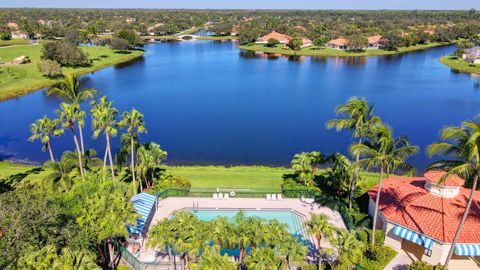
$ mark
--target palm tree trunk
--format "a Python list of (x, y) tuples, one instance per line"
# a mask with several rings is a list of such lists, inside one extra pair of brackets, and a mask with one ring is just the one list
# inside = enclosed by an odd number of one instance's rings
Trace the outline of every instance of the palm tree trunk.
[(105, 171), (106, 167), (107, 160), (108, 154), (108, 149), (106, 146), (105, 150), (103, 162), (103, 171)]
[(55, 162), (55, 161), (52, 150), (51, 145), (51, 143), (49, 142), (47, 142), (47, 147), (49, 152), (50, 158), (51, 161), (54, 162)]
[(172, 260), (172, 252), (170, 247), (167, 247), (168, 249), (169, 262), (170, 262), (171, 269), (174, 269), (175, 267), (175, 262), (176, 261)]
[(380, 170), (380, 175), (379, 175), (377, 192), (375, 208), (373, 220), (372, 232), (371, 243), (372, 248), (375, 244), (375, 234), (376, 226), (378, 215), (378, 210), (380, 198), (381, 190), (381, 183), (383, 176), (383, 174), (384, 170), (383, 165)]
[(70, 124), (70, 128), (73, 134), (74, 142), (76, 147), (78, 160), (81, 177), (84, 178), (84, 172), (83, 168), (82, 155), (78, 141), (73, 125), (74, 124)]
[(85, 153), (84, 144), (83, 133), (82, 129), (83, 129), (80, 125), (78, 126), (79, 130), (80, 144), (82, 153)]
[[(359, 163), (360, 153), (357, 153), (356, 155), (355, 164), (354, 175), (353, 179), (351, 183), (349, 199), (349, 207), (351, 210), (355, 189), (357, 180), (358, 182), (359, 167)], [(362, 142), (362, 138), (360, 137), (358, 144), (360, 145)]]
[(318, 270), (322, 269), (321, 254), (321, 242), (322, 238), (321, 235), (317, 235), (318, 249), (317, 267)]
[[(130, 140), (131, 148), (131, 165), (132, 181), (135, 186), (135, 164), (134, 145), (133, 134), (131, 134), (131, 142)], [(136, 191), (135, 189), (135, 193), (136, 195)]]
[(477, 187), (478, 179), (478, 172), (477, 172), (474, 177), (473, 185), (471, 191), (465, 210), (460, 223), (458, 227), (453, 240), (452, 245), (450, 248), (447, 258), (443, 267), (443, 269), (448, 269), (448, 266), (453, 254), (458, 239), (465, 222), (465, 221), (468, 216), (474, 196)]
[(112, 176), (112, 180), (114, 180), (115, 177), (113, 164), (111, 151), (110, 144), (110, 138), (108, 133), (106, 132), (105, 132), (107, 147), (108, 154), (109, 158), (109, 162)]

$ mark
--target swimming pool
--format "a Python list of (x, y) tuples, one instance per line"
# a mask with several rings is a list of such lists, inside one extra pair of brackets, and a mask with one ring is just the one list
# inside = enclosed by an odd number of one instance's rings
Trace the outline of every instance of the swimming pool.
[(197, 216), (201, 220), (205, 221), (209, 221), (221, 216), (226, 217), (231, 221), (241, 210), (245, 215), (247, 217), (257, 217), (262, 218), (268, 220), (276, 220), (287, 225), (288, 227), (287, 229), (289, 233), (304, 240), (308, 239), (304, 222), (305, 218), (301, 215), (291, 210), (285, 209), (274, 210), (272, 209), (253, 210), (247, 209), (190, 209), (192, 208), (183, 210), (190, 212)]

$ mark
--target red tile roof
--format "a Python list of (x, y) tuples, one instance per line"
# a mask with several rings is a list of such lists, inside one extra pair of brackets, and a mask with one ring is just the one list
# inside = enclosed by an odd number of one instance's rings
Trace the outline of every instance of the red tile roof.
[(380, 35), (375, 35), (373, 36), (369, 36), (368, 39), (368, 43), (370, 44), (374, 44), (379, 42), (382, 38), (382, 36)]
[(452, 175), (447, 177), (441, 184), (440, 182), (441, 178), (446, 174), (446, 172), (438, 170), (430, 170), (425, 173), (424, 176), (427, 180), (429, 180), (433, 183), (438, 183), (439, 185), (446, 186), (463, 186), (465, 182), (463, 179), (456, 175)]
[(328, 44), (340, 46), (344, 46), (348, 45), (349, 41), (347, 39), (343, 38), (337, 38), (339, 39), (330, 40), (328, 43)]
[[(460, 192), (455, 198), (446, 198), (429, 193), (424, 187), (427, 177), (402, 177), (392, 176), (382, 181), (382, 188), (379, 206), (379, 209), (387, 220), (391, 222), (413, 230), (441, 242), (448, 243), (452, 242), (457, 228), (466, 205), (471, 190), (460, 186)], [(475, 196), (467, 219), (460, 235), (458, 243), (480, 243), (480, 194), (478, 191)], [(377, 193), (377, 186), (368, 191), (369, 196), (375, 201)], [(438, 179), (440, 174), (436, 172), (425, 174), (429, 178)], [(447, 180), (458, 184), (459, 177), (453, 177)]]
[(281, 42), (289, 42), (291, 38), (290, 36), (279, 33), (274, 31), (266, 35), (261, 37), (257, 40), (262, 41), (264, 41), (265, 42), (271, 39), (275, 39)]

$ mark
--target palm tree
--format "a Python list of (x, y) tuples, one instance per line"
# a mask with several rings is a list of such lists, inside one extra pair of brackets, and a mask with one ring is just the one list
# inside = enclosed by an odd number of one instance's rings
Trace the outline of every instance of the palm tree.
[(331, 165), (328, 171), (329, 186), (335, 188), (336, 193), (338, 197), (343, 197), (348, 196), (349, 206), (351, 207), (353, 199), (351, 195), (351, 190), (353, 187), (352, 182), (353, 182), (355, 166), (349, 159), (349, 158), (339, 153), (337, 153), (329, 157)]
[(310, 153), (305, 152), (301, 152), (303, 153), (295, 154), (291, 162), (292, 169), (297, 173), (301, 181), (307, 186), (312, 186), (313, 184), (313, 175), (312, 158), (310, 154)]
[(84, 178), (84, 172), (82, 158), (82, 152), (79, 145), (78, 139), (76, 135), (75, 125), (80, 114), (81, 116), (83, 112), (79, 110), (78, 105), (74, 104), (60, 103), (61, 110), (56, 111), (60, 119), (63, 123), (63, 127), (71, 130), (76, 148), (78, 161), (81, 174), (81, 177)]
[[(367, 102), (364, 98), (356, 97), (351, 97), (346, 103), (341, 105), (336, 108), (336, 114), (345, 116), (341, 118), (329, 120), (326, 124), (328, 129), (336, 128), (337, 132), (346, 129), (353, 131), (353, 137), (358, 139), (357, 144), (362, 144), (362, 141), (370, 131), (372, 127), (380, 123), (381, 121), (379, 117), (374, 115), (373, 112), (374, 106), (367, 103)], [(349, 199), (349, 208), (351, 208), (357, 180), (358, 180), (359, 168), (359, 162), (360, 154), (355, 155), (356, 166), (354, 172), (354, 177), (351, 185)]]
[(220, 248), (213, 246), (215, 247), (208, 247), (202, 254), (200, 258), (198, 266), (194, 269), (203, 270), (233, 270), (237, 269), (237, 265), (231, 261), (227, 254), (220, 255)]
[(69, 151), (65, 151), (62, 155), (61, 159), (57, 162), (47, 162), (44, 167), (47, 168), (50, 173), (45, 178), (48, 183), (48, 187), (52, 190), (65, 191), (69, 190), (73, 183), (70, 174), (74, 169), (78, 168), (76, 161), (75, 162), (76, 157), (75, 153)]
[(274, 270), (278, 269), (280, 263), (280, 259), (277, 255), (274, 249), (270, 248), (261, 247), (256, 249), (252, 250), (251, 254), (245, 258), (245, 262), (249, 269), (256, 270)]
[[(107, 97), (103, 96), (98, 103), (94, 101), (91, 102), (92, 128), (94, 129), (93, 138), (96, 139), (102, 131), (104, 133), (106, 140), (106, 146), (105, 150), (108, 155), (109, 161), (112, 177), (113, 180), (115, 176), (112, 157), (110, 139), (111, 136), (114, 137), (117, 135), (117, 128), (116, 115), (118, 114), (118, 110), (112, 106), (112, 102), (108, 101)], [(103, 169), (105, 170), (105, 158), (104, 161), (104, 165)]]
[(336, 232), (336, 237), (332, 240), (332, 244), (336, 247), (338, 254), (338, 258), (337, 262), (341, 269), (353, 269), (356, 264), (360, 261), (363, 255), (364, 248), (364, 244), (356, 238), (356, 233), (353, 231), (348, 231), (344, 229), (341, 229)]
[(307, 253), (308, 250), (306, 246), (295, 239), (291, 236), (289, 236), (279, 242), (279, 248), (280, 252), (284, 258), (284, 265), (282, 265), (282, 268), (291, 269), (291, 264), (300, 264), (306, 261)]
[(127, 131), (130, 136), (130, 163), (132, 175), (132, 180), (134, 184), (135, 182), (135, 138), (138, 139), (138, 135), (142, 133), (146, 133), (147, 131), (144, 125), (143, 116), (140, 112), (133, 108), (130, 112), (124, 112), (123, 117), (117, 124), (122, 128), (127, 128)]
[(326, 156), (321, 153), (317, 151), (313, 151), (309, 153), (310, 159), (311, 160), (312, 174), (315, 175), (319, 166), (326, 163)]
[(143, 190), (142, 178), (146, 183), (147, 187), (149, 187), (150, 183), (147, 176), (148, 172), (152, 173), (151, 174), (151, 181), (153, 181), (153, 176), (155, 168), (159, 165), (162, 160), (166, 158), (167, 152), (161, 149), (159, 144), (151, 143), (142, 145), (138, 148), (137, 153), (137, 158), (138, 162), (137, 169), (140, 180), (140, 189)]
[(96, 262), (96, 256), (87, 250), (73, 250), (67, 247), (62, 249), (62, 253), (58, 259), (60, 263), (62, 269), (80, 270), (101, 269)]
[(51, 136), (58, 136), (64, 133), (64, 129), (58, 129), (57, 127), (60, 121), (57, 119), (53, 120), (45, 116), (43, 118), (36, 120), (36, 122), (32, 124), (30, 129), (32, 134), (28, 140), (31, 141), (39, 140), (43, 143), (42, 151), (48, 150), (51, 162), (55, 162), (53, 152), (51, 146)]
[[(375, 232), (378, 215), (378, 209), (381, 191), (381, 183), (384, 173), (388, 175), (396, 169), (401, 169), (408, 172), (413, 170), (412, 166), (406, 162), (407, 158), (418, 153), (418, 147), (410, 145), (408, 138), (404, 136), (401, 136), (396, 139), (394, 139), (390, 128), (385, 125), (378, 125), (373, 128), (370, 137), (371, 141), (360, 144), (353, 145), (350, 150), (353, 154), (358, 155), (362, 158), (358, 163), (363, 165), (368, 169), (375, 168), (379, 168), (380, 172), (377, 185), (376, 200), (372, 230)], [(372, 233), (371, 245), (375, 245), (375, 233)]]
[(465, 222), (468, 217), (477, 186), (480, 172), (480, 122), (476, 121), (463, 121), (459, 127), (454, 126), (441, 129), (441, 142), (436, 142), (428, 146), (427, 153), (431, 156), (437, 154), (447, 156), (451, 156), (452, 160), (441, 160), (436, 162), (429, 166), (429, 169), (441, 169), (448, 172), (439, 180), (443, 182), (448, 177), (455, 174), (460, 176), (465, 179), (473, 179), (473, 183), (465, 209), (456, 232), (443, 269), (447, 269), (455, 248), (456, 244)]
[[(61, 81), (57, 83), (51, 87), (47, 90), (47, 95), (56, 95), (63, 99), (65, 102), (76, 105), (80, 112), (80, 102), (88, 100), (92, 98), (97, 94), (97, 90), (93, 89), (81, 89), (81, 83), (78, 77), (70, 75), (68, 75)], [(79, 134), (82, 153), (86, 152), (85, 151), (84, 146), (83, 133), (83, 129), (84, 125), (83, 116), (82, 119), (77, 119), (78, 121)]]
[(227, 218), (225, 217), (220, 217), (211, 221), (210, 224), (211, 231), (211, 235), (217, 246), (221, 249), (225, 242), (227, 237), (231, 230), (231, 227), (229, 222)]
[(318, 253), (317, 262), (318, 268), (321, 269), (321, 262), (320, 258), (321, 246), (321, 240), (325, 237), (330, 239), (333, 233), (333, 228), (331, 224), (327, 215), (323, 214), (312, 214), (311, 218), (305, 224), (310, 235), (314, 235), (317, 241), (319, 254)]
[(155, 248), (162, 252), (168, 252), (169, 260), (173, 270), (174, 266), (174, 262), (172, 258), (172, 247), (175, 241), (175, 231), (173, 230), (172, 223), (169, 219), (163, 219), (151, 228), (148, 233), (149, 234), (148, 239), (149, 239), (148, 244), (149, 247)]

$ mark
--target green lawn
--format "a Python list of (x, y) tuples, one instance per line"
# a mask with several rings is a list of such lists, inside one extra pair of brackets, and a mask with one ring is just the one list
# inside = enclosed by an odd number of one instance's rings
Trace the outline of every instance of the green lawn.
[[(27, 55), (32, 61), (32, 63), (14, 66), (0, 66), (0, 101), (22, 95), (53, 84), (55, 80), (46, 78), (38, 71), (38, 64), (40, 60), (42, 45), (20, 45), (18, 46), (0, 47), (0, 61), (10, 61), (22, 55)], [(143, 55), (143, 51), (133, 51), (126, 53), (118, 53), (106, 47), (81, 47), (89, 56), (92, 61), (92, 65), (87, 67), (67, 68), (62, 69), (64, 74), (82, 75), (112, 65), (128, 61)]]
[(445, 56), (441, 58), (440, 57), (440, 62), (450, 67), (459, 71), (480, 75), (480, 64), (475, 64), (467, 62), (454, 56)]
[(212, 35), (210, 36), (200, 36), (196, 38), (199, 40), (216, 40), (220, 41), (225, 40), (233, 40), (237, 38), (236, 36), (232, 36)]
[(323, 47), (319, 47), (315, 46), (305, 48), (296, 51), (291, 49), (285, 48), (281, 45), (273, 48), (268, 47), (262, 44), (253, 44), (243, 45), (239, 46), (240, 49), (252, 51), (261, 51), (265, 53), (276, 53), (286, 55), (309, 56), (342, 56), (340, 57), (349, 56), (353, 57), (364, 56), (389, 55), (403, 53), (420, 50), (431, 48), (433, 47), (447, 45), (452, 43), (440, 43), (436, 42), (434, 43), (424, 44), (414, 45), (416, 46), (398, 48), (398, 51), (389, 51), (377, 49), (367, 50), (363, 52), (352, 52)]
[(0, 47), (8, 46), (19, 45), (28, 45), (29, 43), (30, 42), (26, 39), (12, 39), (10, 40), (0, 40)]

